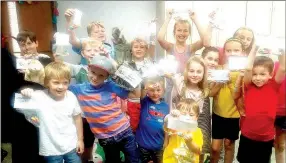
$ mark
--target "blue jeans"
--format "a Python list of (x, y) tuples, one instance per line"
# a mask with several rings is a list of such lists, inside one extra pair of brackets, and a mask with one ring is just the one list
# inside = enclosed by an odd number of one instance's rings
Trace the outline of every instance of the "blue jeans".
[(81, 163), (81, 160), (79, 156), (76, 151), (76, 149), (73, 150), (63, 155), (48, 156), (44, 156), (44, 158), (46, 162), (47, 163), (63, 163), (63, 160), (66, 163)]
[(106, 162), (104, 163), (119, 163), (121, 162), (120, 155), (120, 151), (122, 151), (124, 153), (125, 157), (125, 162), (128, 163), (139, 163), (139, 153), (135, 139), (135, 137), (132, 132), (131, 128), (129, 126), (129, 128), (118, 134), (112, 137), (104, 139), (100, 139), (98, 140), (100, 145), (102, 146), (105, 154)]

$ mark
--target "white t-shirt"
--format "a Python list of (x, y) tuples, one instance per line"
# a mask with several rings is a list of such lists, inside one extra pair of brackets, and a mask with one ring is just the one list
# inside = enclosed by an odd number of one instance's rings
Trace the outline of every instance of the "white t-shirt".
[(36, 108), (40, 124), (39, 127), (40, 143), (39, 151), (40, 155), (45, 156), (58, 155), (62, 155), (67, 153), (76, 148), (77, 142), (77, 133), (75, 123), (73, 117), (79, 114), (81, 114), (81, 110), (79, 104), (75, 95), (71, 92), (67, 91), (64, 99), (60, 101), (56, 101), (50, 97), (47, 90), (42, 91), (38, 90), (40, 91), (35, 91), (31, 98), (31, 99), (34, 104), (33, 106), (38, 106)]

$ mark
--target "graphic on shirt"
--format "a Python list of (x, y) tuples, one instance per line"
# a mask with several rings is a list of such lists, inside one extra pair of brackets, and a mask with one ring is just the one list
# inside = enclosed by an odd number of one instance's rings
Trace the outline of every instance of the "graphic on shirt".
[(162, 113), (158, 111), (154, 110), (149, 110), (149, 114), (150, 114), (155, 117), (162, 117), (162, 119), (165, 115)]

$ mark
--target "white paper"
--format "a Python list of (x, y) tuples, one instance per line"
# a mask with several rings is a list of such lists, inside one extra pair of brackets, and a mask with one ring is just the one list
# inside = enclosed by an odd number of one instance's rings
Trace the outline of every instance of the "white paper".
[(121, 65), (115, 73), (115, 75), (116, 75), (121, 78), (127, 82), (134, 88), (135, 88), (141, 83), (142, 79), (139, 73), (124, 65)]
[(31, 100), (31, 98), (24, 97), (24, 96), (18, 93), (15, 93), (14, 106), (14, 108), (21, 109), (32, 109), (32, 110), (36, 108), (36, 107), (35, 103)]
[(183, 119), (183, 116), (176, 117), (170, 116), (168, 117), (167, 128), (178, 131), (192, 131), (194, 130), (198, 127), (196, 122), (195, 124), (194, 121), (185, 119), (184, 117)]
[(73, 17), (73, 24), (77, 26), (81, 26), (81, 22), (82, 12), (80, 10), (76, 9), (75, 10)]
[(228, 61), (228, 69), (231, 70), (241, 70), (246, 68), (248, 61), (248, 57), (246, 56), (229, 56)]
[(227, 70), (209, 70), (210, 76), (209, 74), (208, 79), (209, 81), (213, 81), (222, 82), (229, 81), (229, 72), (231, 71)]
[(174, 59), (170, 58), (165, 58), (167, 59), (163, 59), (158, 62), (158, 65), (159, 71), (163, 72), (164, 74), (166, 73), (170, 73), (175, 74), (177, 71), (178, 66), (178, 62)]
[(56, 41), (56, 45), (69, 45), (70, 44), (69, 41), (69, 35), (64, 33), (58, 33), (58, 31), (55, 35)]
[(16, 69), (20, 70), (24, 70), (27, 69), (28, 63), (29, 63), (29, 59), (20, 58), (16, 58)]
[(39, 127), (39, 124), (34, 122), (33, 122), (32, 118), (38, 118), (39, 120), (39, 116), (37, 108), (35, 104), (32, 100), (32, 99), (25, 97), (18, 93), (15, 93), (14, 106), (15, 109), (19, 112), (25, 115), (25, 117), (28, 121), (34, 125), (34, 126)]

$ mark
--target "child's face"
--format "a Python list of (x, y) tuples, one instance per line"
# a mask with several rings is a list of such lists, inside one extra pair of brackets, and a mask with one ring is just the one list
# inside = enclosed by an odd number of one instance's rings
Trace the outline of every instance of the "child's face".
[(101, 27), (97, 25), (96, 25), (94, 26), (93, 27), (91, 31), (90, 36), (90, 37), (94, 39), (99, 41), (104, 42), (106, 38), (105, 33), (105, 28)]
[(204, 60), (208, 69), (216, 69), (217, 65), (218, 67), (219, 58), (219, 54), (220, 53), (211, 51), (209, 52), (208, 52), (204, 58)]
[(31, 54), (36, 54), (37, 52), (38, 42), (36, 41), (37, 42), (32, 42), (28, 36), (27, 39), (25, 42), (20, 42), (18, 43), (20, 48), (21, 53), (22, 55)]
[(267, 68), (263, 66), (257, 66), (253, 68), (252, 75), (252, 82), (258, 87), (260, 87), (266, 84), (269, 80), (270, 79), (272, 78), (271, 74)]
[(104, 83), (104, 81), (108, 78), (109, 74), (106, 71), (101, 69), (94, 66), (88, 66), (88, 76), (90, 83), (94, 86), (99, 86)]
[(243, 51), (241, 43), (240, 43), (236, 41), (230, 41), (225, 44), (225, 48), (224, 51), (226, 56), (228, 57), (232, 55), (236, 56), (240, 56), (244, 54), (242, 54), (243, 52)]
[(175, 36), (176, 41), (181, 42), (185, 42), (188, 38), (190, 33), (189, 32), (189, 25), (186, 23), (177, 23), (176, 25), (176, 29), (174, 34)]
[(86, 45), (82, 51), (81, 53), (83, 57), (87, 59), (91, 59), (93, 57), (97, 54), (98, 54), (98, 49), (89, 45)]
[(238, 31), (236, 36), (234, 37), (241, 40), (243, 44), (245, 49), (249, 48), (249, 46), (250, 46), (253, 39), (253, 35), (251, 31), (244, 29), (242, 29)]
[(193, 84), (197, 84), (202, 81), (204, 74), (204, 68), (200, 63), (196, 62), (191, 62), (188, 70), (188, 81)]
[(162, 97), (163, 93), (164, 93), (162, 84), (158, 82), (153, 84), (148, 84), (147, 87), (147, 94), (150, 99), (154, 102), (156, 103), (159, 102)]
[(51, 95), (52, 95), (56, 98), (54, 99), (60, 100), (64, 98), (69, 85), (69, 80), (65, 79), (58, 79), (54, 78), (49, 81), (47, 86)]
[(134, 42), (133, 46), (132, 47), (132, 53), (133, 57), (138, 58), (136, 59), (140, 59), (144, 58), (144, 57), (146, 53), (146, 44), (143, 42)]

